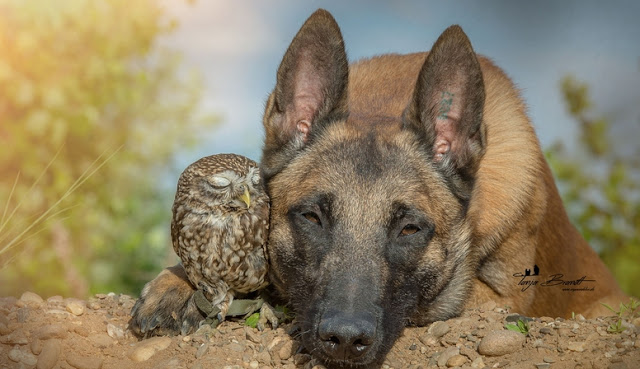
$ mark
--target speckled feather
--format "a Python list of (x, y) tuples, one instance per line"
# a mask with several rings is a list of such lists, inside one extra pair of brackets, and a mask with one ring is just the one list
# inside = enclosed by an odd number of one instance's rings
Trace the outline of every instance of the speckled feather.
[[(171, 225), (173, 248), (180, 258), (189, 279), (194, 286), (202, 289), (206, 297), (221, 309), (221, 316), (224, 317), (235, 293), (247, 293), (264, 287), (267, 283), (268, 260), (265, 248), (268, 235), (269, 217), (269, 201), (262, 185), (257, 164), (248, 158), (232, 154), (219, 154), (200, 159), (185, 169), (179, 179), (173, 209), (173, 217)], [(249, 208), (239, 199), (247, 187), (251, 199)], [(219, 186), (221, 177), (223, 185), (229, 182), (227, 186)]]

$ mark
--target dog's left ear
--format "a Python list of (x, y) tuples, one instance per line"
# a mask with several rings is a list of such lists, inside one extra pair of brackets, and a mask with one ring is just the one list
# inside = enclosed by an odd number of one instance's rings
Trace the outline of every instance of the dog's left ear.
[(348, 63), (341, 32), (334, 18), (325, 10), (319, 9), (308, 18), (291, 43), (278, 69), (276, 86), (267, 103), (263, 121), (266, 135), (261, 167), (264, 178), (268, 179), (278, 172), (321, 132), (326, 126), (336, 121), (345, 119), (348, 113), (347, 101)]
[(432, 160), (438, 165), (453, 184), (457, 195), (467, 201), (473, 185), (473, 180), (486, 146), (485, 128), (483, 124), (483, 113), (485, 94), (483, 78), (479, 63), (468, 38), (461, 28), (456, 25), (445, 30), (435, 43), (428, 55), (419, 74), (412, 100), (404, 113), (404, 126), (419, 135), (432, 155)]

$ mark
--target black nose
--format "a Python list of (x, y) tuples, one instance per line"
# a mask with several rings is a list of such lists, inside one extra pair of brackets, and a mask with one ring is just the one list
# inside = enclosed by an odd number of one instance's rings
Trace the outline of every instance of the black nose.
[(372, 314), (364, 313), (347, 313), (336, 311), (330, 311), (322, 315), (318, 329), (319, 337), (325, 352), (334, 359), (339, 360), (351, 360), (363, 356), (374, 342), (376, 330), (376, 321)]

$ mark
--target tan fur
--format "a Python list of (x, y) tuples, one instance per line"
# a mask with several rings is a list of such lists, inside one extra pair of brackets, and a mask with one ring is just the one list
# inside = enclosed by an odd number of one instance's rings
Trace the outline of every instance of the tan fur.
[[(484, 117), (487, 133), (487, 148), (480, 165), (468, 214), (474, 225), (474, 240), (473, 249), (481, 263), (472, 296), (468, 300), (467, 306), (473, 306), (491, 299), (502, 305), (508, 305), (520, 313), (532, 316), (570, 316), (572, 312), (593, 316), (608, 313), (600, 302), (616, 303), (626, 298), (605, 266), (568, 220), (551, 173), (517, 90), (507, 76), (487, 58), (479, 57), (484, 79), (486, 96)], [(349, 91), (350, 123), (361, 124), (367, 116), (387, 116), (398, 119), (407, 105), (413, 92), (417, 75), (428, 53), (418, 53), (407, 55), (385, 55), (361, 61), (350, 67)], [(564, 291), (559, 287), (547, 287), (533, 286), (522, 292), (514, 273), (521, 272), (538, 264), (542, 270), (538, 279), (541, 283), (552, 274), (564, 274), (563, 280), (575, 280), (583, 276), (595, 280), (594, 291)]]

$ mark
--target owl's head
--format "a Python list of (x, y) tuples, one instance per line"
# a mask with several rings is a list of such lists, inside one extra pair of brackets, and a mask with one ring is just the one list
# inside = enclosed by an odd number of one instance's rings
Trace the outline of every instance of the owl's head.
[(252, 201), (262, 193), (260, 174), (257, 163), (243, 156), (232, 154), (219, 154), (202, 158), (186, 168), (179, 179), (176, 197), (190, 202), (192, 206), (196, 205), (205, 209), (222, 207), (230, 209), (246, 209), (250, 207)]

